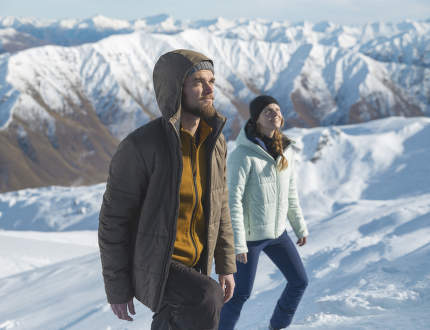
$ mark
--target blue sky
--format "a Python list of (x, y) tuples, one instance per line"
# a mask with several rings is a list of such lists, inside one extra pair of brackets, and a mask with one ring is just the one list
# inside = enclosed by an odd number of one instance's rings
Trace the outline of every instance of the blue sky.
[(326, 20), (341, 24), (359, 24), (378, 21), (397, 22), (406, 19), (421, 20), (430, 19), (430, 0), (424, 0), (286, 0), (214, 0), (210, 1), (178, 0), (43, 0), (0, 0), (0, 16), (28, 16), (42, 18), (87, 18), (99, 14), (113, 18), (132, 19), (145, 17), (163, 13), (168, 14), (177, 19), (206, 19), (218, 17), (233, 18), (243, 17), (250, 18), (259, 18), (278, 20), (288, 20), (292, 22), (306, 21), (317, 22)]

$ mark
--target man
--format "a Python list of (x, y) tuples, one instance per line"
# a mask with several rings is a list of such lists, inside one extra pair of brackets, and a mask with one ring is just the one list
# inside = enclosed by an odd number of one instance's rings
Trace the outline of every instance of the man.
[[(134, 314), (133, 296), (155, 312), (151, 329), (182, 329), (191, 330), (218, 329), (219, 316), (223, 303), (231, 298), (234, 288), (233, 274), (236, 270), (235, 261), (234, 241), (229, 212), (225, 173), (226, 159), (226, 142), (221, 132), (226, 119), (216, 112), (213, 106), (214, 78), (213, 62), (202, 54), (187, 50), (177, 50), (161, 55), (154, 68), (153, 77), (155, 93), (162, 116), (137, 129), (122, 141), (111, 161), (107, 185), (100, 214), (99, 233), (99, 242), (106, 292), (113, 311), (120, 319), (133, 320), (128, 313)], [(219, 284), (210, 277), (213, 259), (215, 259), (215, 269), (219, 276)]]

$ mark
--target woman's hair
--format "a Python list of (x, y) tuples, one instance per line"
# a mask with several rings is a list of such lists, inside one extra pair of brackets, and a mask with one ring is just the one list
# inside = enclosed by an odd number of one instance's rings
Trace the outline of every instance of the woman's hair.
[[(288, 161), (285, 156), (283, 152), (284, 150), (291, 142), (287, 137), (283, 135), (280, 129), (276, 129), (272, 139), (273, 143), (268, 148), (277, 155), (282, 157), (278, 165), (278, 169), (281, 171), (288, 167)], [(246, 132), (248, 137), (255, 137), (264, 138), (258, 128), (258, 124), (253, 120), (249, 120), (246, 125)], [(281, 128), (284, 122), (283, 120)]]
[(280, 131), (279, 129), (276, 129), (273, 136), (273, 145), (274, 149), (281, 157), (280, 163), (278, 165), (278, 169), (281, 171), (287, 168), (288, 166), (288, 161), (284, 155), (283, 151), (284, 149), (284, 142), (283, 135)]

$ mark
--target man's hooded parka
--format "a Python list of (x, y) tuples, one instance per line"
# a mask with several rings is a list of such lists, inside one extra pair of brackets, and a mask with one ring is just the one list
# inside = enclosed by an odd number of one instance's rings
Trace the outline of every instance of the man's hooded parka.
[[(99, 219), (99, 242), (105, 287), (109, 303), (126, 303), (134, 296), (154, 311), (159, 310), (164, 291), (175, 240), (179, 203), (179, 192), (182, 170), (182, 158), (179, 134), (180, 124), (182, 87), (188, 72), (194, 65), (202, 61), (212, 61), (201, 54), (186, 50), (178, 50), (162, 55), (154, 67), (153, 77), (155, 93), (162, 116), (135, 130), (121, 142), (111, 161), (108, 180)], [(205, 121), (211, 126), (212, 131), (205, 143), (208, 165), (206, 191), (204, 198), (204, 208), (207, 236), (206, 244), (200, 263), (202, 273), (210, 275), (212, 267), (212, 260), (215, 259), (215, 269), (217, 274), (230, 274), (236, 271), (233, 234), (230, 219), (228, 204), (228, 193), (226, 183), (226, 143), (221, 131), (225, 123), (225, 118), (217, 113), (214, 117)]]

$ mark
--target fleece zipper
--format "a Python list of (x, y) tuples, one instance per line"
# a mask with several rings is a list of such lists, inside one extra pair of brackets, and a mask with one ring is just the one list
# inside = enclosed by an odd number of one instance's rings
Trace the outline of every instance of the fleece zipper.
[(196, 147), (194, 139), (193, 139), (191, 143), (191, 167), (193, 178), (193, 184), (195, 192), (195, 201), (191, 218), (190, 223), (190, 235), (193, 246), (195, 251), (195, 255), (192, 262), (192, 266), (196, 265), (198, 251), (196, 243), (193, 234), (193, 225), (195, 222), (195, 214), (198, 206), (199, 196), (197, 187), (196, 176), (197, 160), (196, 158), (197, 154)]

